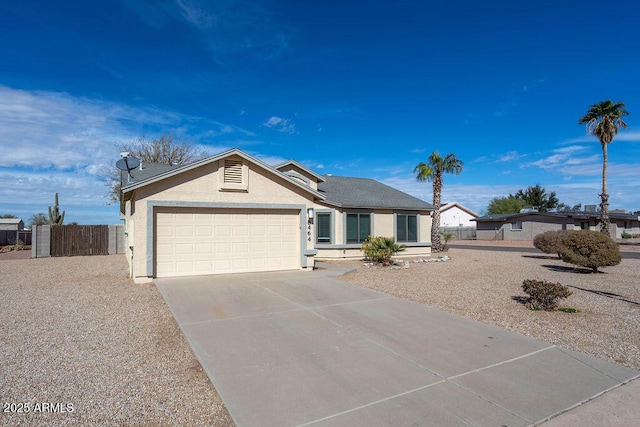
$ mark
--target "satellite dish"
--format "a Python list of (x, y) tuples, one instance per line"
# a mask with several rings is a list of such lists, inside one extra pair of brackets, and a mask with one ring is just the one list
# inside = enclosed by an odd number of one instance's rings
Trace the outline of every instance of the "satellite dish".
[(131, 174), (131, 170), (137, 168), (140, 164), (140, 159), (132, 156), (128, 156), (128, 153), (121, 153), (125, 155), (121, 159), (116, 162), (116, 167), (122, 171), (127, 172), (128, 178), (132, 178)]
[(119, 159), (116, 163), (116, 167), (121, 170), (124, 171), (129, 172), (134, 169), (140, 165), (140, 159), (139, 159), (135, 157), (126, 157)]

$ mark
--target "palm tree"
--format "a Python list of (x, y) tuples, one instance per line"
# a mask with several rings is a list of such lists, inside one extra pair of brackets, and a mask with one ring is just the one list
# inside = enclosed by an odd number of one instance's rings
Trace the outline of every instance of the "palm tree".
[(463, 167), (463, 162), (453, 154), (448, 154), (444, 157), (441, 157), (438, 152), (434, 151), (429, 157), (427, 163), (421, 162), (415, 168), (413, 173), (417, 172), (417, 180), (422, 182), (425, 181), (433, 181), (433, 203), (435, 210), (433, 214), (431, 234), (432, 248), (436, 253), (444, 250), (439, 230), (440, 224), (440, 214), (441, 196), (443, 183), (442, 178), (443, 173), (454, 173), (458, 176), (461, 172)]
[(579, 120), (580, 124), (586, 124), (588, 134), (595, 135), (600, 141), (603, 153), (602, 189), (601, 200), (601, 219), (600, 228), (602, 233), (609, 235), (609, 229), (610, 221), (608, 211), (607, 176), (608, 156), (607, 148), (608, 144), (612, 142), (620, 127), (626, 128), (627, 124), (621, 118), (629, 114), (624, 108), (624, 103), (620, 102), (613, 103), (610, 99), (593, 105), (589, 109), (586, 115)]

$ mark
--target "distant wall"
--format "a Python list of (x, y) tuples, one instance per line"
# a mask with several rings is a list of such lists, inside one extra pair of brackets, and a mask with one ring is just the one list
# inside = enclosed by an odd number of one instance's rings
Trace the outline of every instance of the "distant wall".
[[(36, 258), (51, 257), (51, 225), (32, 226), (32, 258)], [(125, 253), (126, 244), (125, 246), (124, 225), (120, 224), (116, 225), (109, 225), (109, 241), (108, 254), (116, 254)]]

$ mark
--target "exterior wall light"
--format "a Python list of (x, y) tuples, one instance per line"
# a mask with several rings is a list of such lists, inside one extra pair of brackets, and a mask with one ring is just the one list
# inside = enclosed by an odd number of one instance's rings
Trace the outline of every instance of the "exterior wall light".
[(308, 222), (309, 224), (313, 224), (314, 220), (314, 209), (312, 208), (308, 208), (307, 210)]

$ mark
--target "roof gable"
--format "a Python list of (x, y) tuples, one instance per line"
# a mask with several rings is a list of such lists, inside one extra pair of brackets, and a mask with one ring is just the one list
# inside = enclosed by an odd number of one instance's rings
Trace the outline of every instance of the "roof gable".
[(289, 160), (274, 166), (274, 168), (282, 172), (292, 170), (299, 173), (304, 176), (317, 182), (323, 182), (325, 181), (324, 177), (316, 173), (310, 169), (293, 160)]
[(16, 225), (23, 221), (19, 218), (0, 218), (0, 224), (12, 224)]
[(325, 182), (319, 183), (318, 190), (326, 195), (326, 202), (340, 207), (351, 208), (381, 208), (415, 210), (434, 210), (434, 206), (415, 197), (375, 180), (368, 178), (338, 177), (339, 176), (324, 175)]
[(218, 154), (186, 165), (175, 166), (152, 164), (147, 163), (142, 173), (136, 172), (137, 175), (133, 175), (132, 180), (127, 185), (123, 186), (122, 191), (127, 193), (141, 187), (149, 185), (160, 181), (218, 161), (231, 156), (238, 156), (255, 165), (281, 178), (320, 199), (325, 199), (324, 195), (303, 184), (282, 172), (238, 149), (236, 148)]
[(480, 215), (466, 207), (456, 202), (451, 202), (441, 206), (440, 211), (441, 213), (456, 207), (472, 216), (478, 218)]

